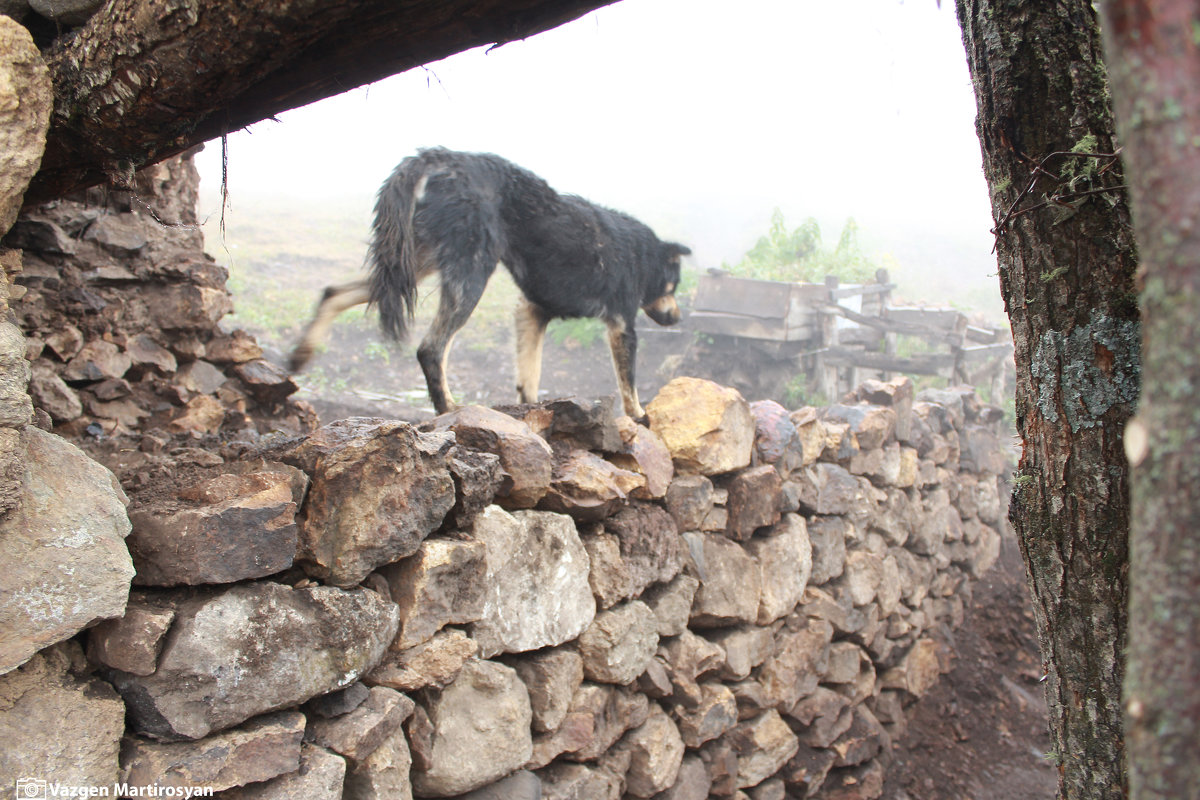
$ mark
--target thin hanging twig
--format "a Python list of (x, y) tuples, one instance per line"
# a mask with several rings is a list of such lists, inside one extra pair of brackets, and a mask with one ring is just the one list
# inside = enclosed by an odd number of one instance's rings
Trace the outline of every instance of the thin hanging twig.
[(1063, 178), (1047, 170), (1046, 165), (1054, 158), (1065, 158), (1106, 159), (1110, 161), (1097, 170), (1097, 176), (1107, 173), (1117, 161), (1121, 152), (1119, 148), (1113, 153), (1102, 153), (1067, 151), (1056, 151), (1044, 156), (1038, 163), (1033, 163), (1033, 159), (1022, 154), (1022, 158), (1031, 163), (1031, 176), (1030, 181), (1009, 207), (991, 232), (997, 239), (1013, 219), (1035, 210), (1051, 205), (1070, 205), (1070, 201), (1092, 195), (1101, 194), (1126, 189), (1128, 185), (1122, 184), (1103, 188), (1053, 193), (1040, 203), (1018, 210), (1018, 205), (1031, 194), (1043, 176), (1048, 177), (1059, 183), (1063, 182)]

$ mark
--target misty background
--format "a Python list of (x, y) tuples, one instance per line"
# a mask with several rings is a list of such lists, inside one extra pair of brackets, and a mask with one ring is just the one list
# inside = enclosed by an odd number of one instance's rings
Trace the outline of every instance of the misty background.
[[(900, 284), (896, 302), (947, 304), (1004, 323), (992, 246), (990, 208), (974, 126), (975, 104), (953, 5), (929, 0), (745, 0), (736, 4), (711, 0), (623, 0), (547, 33), (495, 48), (478, 48), (260, 123), (228, 136), (226, 231), (221, 233), (222, 144), (212, 141), (197, 157), (207, 249), (236, 275), (248, 260), (269, 258), (284, 282), (288, 263), (326, 261), (330, 283), (355, 277), (362, 265), (375, 191), (399, 160), (425, 146), (494, 152), (537, 173), (556, 188), (635, 215), (665, 238), (691, 245), (695, 270), (736, 262), (767, 230), (773, 209), (781, 208), (789, 229), (814, 216), (827, 246), (835, 245), (847, 217), (857, 220), (862, 245)], [(262, 220), (276, 220), (278, 237), (264, 238)]]

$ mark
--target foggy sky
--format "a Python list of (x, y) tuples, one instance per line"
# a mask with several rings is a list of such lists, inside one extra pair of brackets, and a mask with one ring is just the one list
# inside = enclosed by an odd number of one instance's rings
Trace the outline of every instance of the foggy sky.
[[(253, 126), (228, 138), (231, 208), (275, 195), (293, 198), (354, 197), (367, 208), (376, 189), (400, 159), (426, 145), (495, 152), (542, 175), (555, 187), (637, 215), (666, 237), (690, 243), (701, 266), (735, 259), (766, 227), (772, 208), (781, 207), (792, 225), (815, 215), (831, 242), (847, 216), (855, 216), (871, 242), (907, 258), (920, 258), (920, 242), (961, 242), (963, 270), (982, 279), (995, 270), (988, 231), (991, 221), (974, 124), (975, 105), (952, 3), (932, 0), (624, 0), (550, 32), (492, 50), (476, 49)], [(208, 213), (216, 209), (213, 192), (220, 181), (220, 146), (211, 143), (197, 159)]]

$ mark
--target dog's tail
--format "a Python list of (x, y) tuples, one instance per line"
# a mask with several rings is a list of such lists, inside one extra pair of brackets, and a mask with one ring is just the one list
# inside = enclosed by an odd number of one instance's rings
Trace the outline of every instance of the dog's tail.
[(396, 340), (404, 339), (414, 312), (419, 275), (413, 221), (417, 201), (425, 180), (424, 171), (417, 159), (405, 159), (394, 171), (379, 191), (367, 260), (370, 269), (369, 284), (370, 303), (379, 309), (381, 325), (386, 335)]

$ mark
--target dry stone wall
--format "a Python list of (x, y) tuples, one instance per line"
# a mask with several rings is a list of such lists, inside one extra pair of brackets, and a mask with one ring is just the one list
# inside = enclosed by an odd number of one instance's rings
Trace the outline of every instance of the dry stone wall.
[(135, 192), (95, 190), (25, 211), (3, 238), (5, 266), (13, 285), (15, 321), (26, 337), (18, 343), (29, 374), (28, 392), (41, 425), (68, 438), (92, 442), (111, 437), (134, 437), (140, 450), (157, 453), (171, 445), (173, 437), (201, 445), (206, 437), (251, 442), (271, 428), (297, 433), (315, 426), (315, 413), (289, 397), (298, 388), (285, 371), (263, 357), (262, 348), (245, 331), (221, 329), (221, 320), (233, 310), (226, 270), (205, 253), (195, 211), (199, 177), (188, 155), (137, 172)]
[[(911, 381), (869, 382), (837, 406), (788, 412), (773, 402), (747, 403), (734, 390), (680, 377), (647, 406), (648, 426), (612, 417), (610, 404), (564, 401), (502, 409), (462, 408), (420, 427), (379, 419), (346, 419), (239, 458), (164, 472), (128, 490), (129, 549), (136, 572), (125, 607), (91, 612), (110, 619), (52, 647), (31, 633), (0, 678), (0, 730), (20, 744), (0, 757), (0, 773), (107, 785), (207, 787), (228, 798), (777, 798), (878, 798), (892, 739), (903, 732), (905, 708), (933, 684), (943, 666), (945, 633), (961, 621), (971, 584), (999, 555), (1001, 512), (998, 477), (1006, 465), (997, 412), (964, 387), (914, 395)], [(44, 739), (24, 734), (27, 719), (47, 720)], [(55, 729), (55, 716), (84, 723)]]
[[(127, 795), (175, 796), (202, 789), (226, 798), (660, 798), (874, 798), (880, 794), (891, 740), (903, 731), (905, 708), (937, 680), (946, 632), (961, 621), (972, 583), (998, 556), (1001, 516), (998, 476), (1006, 466), (997, 413), (964, 388), (915, 395), (908, 380), (867, 384), (833, 408), (788, 411), (701, 380), (677, 378), (648, 405), (648, 425), (611, 416), (611, 404), (564, 401), (502, 409), (464, 408), (421, 427), (361, 417), (315, 428), (312, 411), (289, 399), (295, 387), (248, 336), (218, 326), (230, 307), (223, 270), (203, 254), (194, 216), (195, 172), (186, 157), (139, 173), (136, 193), (90, 193), (28, 212), (7, 233), (0, 254), (0, 745), (0, 786), (45, 779), (58, 792), (124, 787)], [(44, 126), (36, 113), (0, 120), (10, 151), (0, 188), (0, 229), (20, 202), (24, 165), (40, 159)], [(0, 15), (16, 57), (0, 61), (0, 73), (21, 74), (31, 45)], [(82, 444), (121, 474), (121, 482), (69, 440)], [(35, 86), (10, 107), (34, 110)]]

